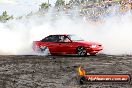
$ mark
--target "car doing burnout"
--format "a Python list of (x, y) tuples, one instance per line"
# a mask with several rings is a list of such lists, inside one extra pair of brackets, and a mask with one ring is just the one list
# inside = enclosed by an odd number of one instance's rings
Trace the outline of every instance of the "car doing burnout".
[(85, 41), (80, 38), (79, 37), (75, 35), (70, 35), (66, 34), (62, 35), (63, 34), (59, 35), (50, 35), (39, 41), (34, 41), (33, 44), (33, 50), (36, 51), (42, 51), (40, 52), (46, 51), (44, 50), (48, 48), (51, 54), (51, 55), (62, 54), (60, 55), (71, 54), (76, 54), (80, 56), (84, 56), (87, 55), (88, 52), (90, 55), (94, 55), (103, 49), (101, 44), (98, 43)]

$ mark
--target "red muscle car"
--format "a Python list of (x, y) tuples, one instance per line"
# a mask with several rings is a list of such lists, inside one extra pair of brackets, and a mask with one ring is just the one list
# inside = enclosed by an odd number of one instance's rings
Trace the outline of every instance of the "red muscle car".
[(50, 35), (39, 41), (34, 41), (33, 44), (33, 50), (36, 51), (43, 51), (48, 48), (51, 54), (52, 55), (61, 54), (65, 55), (66, 54), (76, 54), (80, 56), (84, 56), (87, 55), (88, 52), (90, 55), (94, 55), (103, 49), (101, 44), (92, 42), (85, 41), (80, 38), (79, 37), (75, 35), (61, 34), (59, 35)]

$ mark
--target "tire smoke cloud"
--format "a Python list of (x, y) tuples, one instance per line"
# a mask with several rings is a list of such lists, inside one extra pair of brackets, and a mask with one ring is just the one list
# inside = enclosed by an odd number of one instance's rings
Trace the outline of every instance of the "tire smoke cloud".
[(52, 15), (52, 14), (44, 16), (45, 17), (39, 16), (33, 16), (29, 18), (24, 18), (20, 20), (13, 20), (6, 23), (0, 23), (0, 55), (33, 55), (35, 54), (32, 49), (32, 42), (38, 40), (40, 40), (50, 34), (74, 34), (78, 35), (84, 39), (88, 41), (92, 41), (101, 43), (103, 45), (104, 49), (101, 53), (115, 55), (128, 54), (132, 54), (132, 28), (131, 29), (132, 21), (132, 14), (130, 13), (126, 13), (128, 14), (115, 16), (107, 17), (106, 17), (97, 22), (92, 22), (86, 21), (86, 20), (79, 17), (72, 18), (63, 14), (62, 14), (58, 16)]

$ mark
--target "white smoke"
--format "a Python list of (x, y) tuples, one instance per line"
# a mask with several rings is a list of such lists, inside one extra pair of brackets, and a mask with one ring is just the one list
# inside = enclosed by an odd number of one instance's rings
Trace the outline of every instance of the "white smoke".
[(62, 15), (58, 17), (57, 17), (54, 15), (48, 15), (44, 17), (34, 16), (27, 19), (28, 18), (24, 18), (21, 20), (13, 20), (6, 23), (0, 23), (0, 54), (3, 55), (17, 55), (34, 54), (33, 50), (32, 49), (32, 42), (36, 40), (40, 40), (50, 34), (67, 34), (65, 33), (72, 34), (76, 34), (88, 41), (93, 41), (101, 43), (103, 45), (104, 49), (102, 52), (102, 53), (107, 54), (111, 54), (115, 55), (120, 54), (132, 54), (132, 34), (131, 36), (132, 31), (131, 27), (132, 23), (131, 17), (132, 19), (132, 14), (129, 13), (123, 16), (115, 16), (107, 18), (104, 19), (97, 23), (93, 22), (89, 22), (82, 20), (79, 18), (75, 18), (73, 19), (67, 16)]

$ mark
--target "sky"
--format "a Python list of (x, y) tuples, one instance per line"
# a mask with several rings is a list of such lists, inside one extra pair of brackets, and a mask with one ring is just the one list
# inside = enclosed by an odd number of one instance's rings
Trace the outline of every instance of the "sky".
[[(22, 16), (27, 14), (31, 12), (32, 11), (33, 12), (37, 12), (35, 11), (39, 10), (39, 5), (43, 2), (47, 2), (48, 0), (0, 0), (0, 13), (1, 15), (3, 11), (7, 11), (9, 15), (12, 15), (16, 17), (18, 16)], [(54, 4), (56, 0), (49, 0), (50, 3), (50, 4), (54, 5)]]

